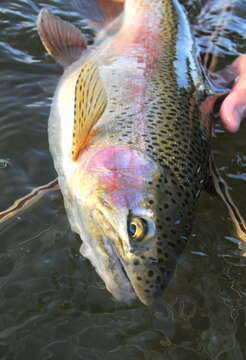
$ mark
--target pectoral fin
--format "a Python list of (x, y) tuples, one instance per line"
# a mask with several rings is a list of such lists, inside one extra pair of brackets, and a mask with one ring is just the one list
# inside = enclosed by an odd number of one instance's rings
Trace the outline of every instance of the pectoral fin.
[(103, 113), (107, 104), (107, 96), (99, 72), (97, 64), (92, 60), (86, 62), (83, 66), (77, 81), (75, 91), (74, 125), (72, 151), (72, 159), (76, 160), (79, 152), (85, 144), (91, 130)]
[(59, 63), (64, 67), (66, 67), (75, 61), (79, 59), (81, 55), (86, 48), (87, 47), (86, 42), (81, 33), (75, 26), (67, 22), (52, 14), (46, 9), (42, 9), (38, 17), (37, 22), (37, 26), (39, 35), (42, 42), (48, 53)]

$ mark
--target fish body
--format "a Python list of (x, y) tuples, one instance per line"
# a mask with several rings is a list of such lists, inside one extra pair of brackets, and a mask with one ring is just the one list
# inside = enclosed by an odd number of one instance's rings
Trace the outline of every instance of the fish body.
[[(127, 302), (137, 297), (146, 305), (162, 294), (174, 271), (177, 259), (184, 249), (190, 232), (195, 209), (200, 192), (204, 188), (208, 175), (210, 152), (210, 119), (201, 115), (201, 108), (206, 96), (205, 79), (196, 58), (196, 51), (189, 24), (183, 9), (177, 0), (126, 0), (120, 28), (111, 36), (99, 40), (91, 48), (87, 48), (75, 62), (67, 66), (55, 93), (49, 121), (49, 143), (72, 230), (78, 233), (82, 240), (81, 253), (91, 261), (107, 288), (117, 299)], [(48, 16), (42, 13), (38, 25), (42, 28), (42, 16)]]

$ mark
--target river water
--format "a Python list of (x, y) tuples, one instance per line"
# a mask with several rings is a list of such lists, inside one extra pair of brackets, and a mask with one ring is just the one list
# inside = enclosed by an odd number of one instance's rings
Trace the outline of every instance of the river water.
[[(79, 255), (80, 241), (71, 231), (65, 214), (61, 197), (58, 192), (46, 196), (41, 202), (0, 228), (0, 360), (44, 360), (48, 359), (71, 360), (83, 359), (128, 360), (199, 360), (242, 360), (246, 358), (246, 260), (240, 256), (237, 239), (233, 234), (233, 228), (224, 205), (218, 199), (206, 194), (202, 195), (193, 230), (188, 246), (180, 260), (173, 280), (166, 291), (163, 303), (147, 308), (139, 303), (129, 306), (116, 302), (108, 292), (88, 261)], [(5, 209), (18, 197), (56, 177), (48, 149), (47, 134), (47, 122), (52, 94), (61, 70), (46, 54), (39, 40), (35, 27), (36, 18), (40, 8), (46, 6), (56, 14), (84, 29), (87, 37), (91, 40), (91, 33), (69, 1), (47, 0), (1, 0), (0, 9), (0, 185), (1, 192), (0, 208)], [(231, 188), (231, 192), (242, 213), (246, 217), (246, 145), (246, 124), (243, 125), (237, 134), (229, 134), (219, 127), (213, 145), (216, 161), (223, 176)], [(246, 1), (232, 1), (235, 6), (234, 11), (228, 13), (223, 32), (212, 50), (219, 52), (219, 68), (231, 62), (235, 56), (246, 51)], [(218, 8), (226, 2), (218, 1), (210, 2), (198, 19), (196, 17), (205, 1), (195, 0), (185, 2), (201, 48), (206, 48), (212, 32), (219, 19)]]

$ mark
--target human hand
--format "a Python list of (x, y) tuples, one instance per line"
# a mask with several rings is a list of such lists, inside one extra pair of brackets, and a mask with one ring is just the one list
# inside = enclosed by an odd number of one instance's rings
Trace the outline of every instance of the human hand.
[(225, 128), (229, 131), (234, 132), (238, 131), (240, 124), (242, 120), (246, 115), (246, 54), (238, 57), (232, 64), (228, 66), (217, 74), (220, 78), (218, 84), (225, 87), (233, 81), (234, 83), (232, 90), (224, 100), (220, 108), (220, 117)]

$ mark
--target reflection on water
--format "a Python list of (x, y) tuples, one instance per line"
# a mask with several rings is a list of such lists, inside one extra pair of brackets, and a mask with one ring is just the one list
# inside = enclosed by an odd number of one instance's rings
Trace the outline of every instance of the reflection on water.
[[(147, 308), (138, 303), (130, 307), (116, 302), (105, 289), (103, 284), (89, 263), (79, 255), (80, 240), (70, 231), (59, 193), (48, 195), (33, 209), (0, 228), (0, 359), (89, 359), (173, 359), (234, 359), (243, 360), (246, 356), (245, 329), (246, 260), (241, 258), (224, 205), (206, 194), (202, 196), (195, 226), (187, 249), (181, 259), (174, 279), (167, 290), (163, 303)], [(2, 0), (0, 10), (0, 66), (1, 76), (0, 99), (0, 167), (1, 209), (7, 208), (17, 196), (24, 195), (34, 187), (50, 181), (55, 175), (48, 149), (46, 128), (51, 94), (61, 70), (44, 52), (35, 30), (35, 20), (40, 7), (38, 1), (25, 0), (7, 1)], [(220, 130), (214, 144), (216, 159), (222, 174), (231, 187), (233, 196), (245, 217), (246, 150), (245, 146), (246, 128), (244, 124), (239, 134), (233, 135)], [(220, 43), (220, 63), (227, 63), (239, 52), (245, 52), (245, 18), (246, 6), (244, 1), (235, 1), (237, 8), (230, 20)], [(47, 6), (57, 14), (82, 27), (79, 15), (70, 9), (69, 1), (44, 0), (41, 6)], [(195, 29), (199, 37), (199, 43), (202, 48), (217, 21), (216, 13), (207, 11), (207, 22), (202, 18), (202, 29)], [(186, 1), (190, 14), (197, 15), (203, 1)]]

